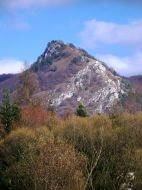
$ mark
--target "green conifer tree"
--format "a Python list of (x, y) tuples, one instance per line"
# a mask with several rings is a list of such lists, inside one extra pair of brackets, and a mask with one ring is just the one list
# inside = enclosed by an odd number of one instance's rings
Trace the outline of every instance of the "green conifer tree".
[(79, 104), (76, 110), (76, 115), (82, 117), (87, 117), (88, 115), (86, 109), (82, 103), (79, 103)]
[(4, 127), (4, 131), (7, 133), (9, 133), (10, 132), (12, 128), (12, 124), (15, 119), (19, 117), (18, 116), (20, 112), (20, 111), (19, 107), (15, 106), (17, 105), (15, 104), (10, 103), (10, 99), (8, 91), (5, 91), (3, 95), (2, 104), (0, 106), (0, 118), (2, 123)]

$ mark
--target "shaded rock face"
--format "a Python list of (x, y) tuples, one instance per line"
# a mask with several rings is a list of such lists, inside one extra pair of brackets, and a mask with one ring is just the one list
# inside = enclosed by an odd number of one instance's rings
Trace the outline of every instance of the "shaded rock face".
[(100, 61), (91, 56), (84, 50), (77, 48), (71, 44), (65, 44), (61, 41), (51, 41), (48, 45), (45, 51), (37, 60), (32, 66), (31, 68), (38, 74), (40, 83), (40, 91), (35, 95), (41, 97), (47, 105), (49, 100), (50, 100), (60, 114), (64, 114), (67, 110), (71, 110), (71, 112), (74, 112), (76, 108), (78, 103), (81, 102), (85, 105), (89, 113), (92, 114), (95, 112), (99, 112), (100, 113), (108, 111), (119, 101), (121, 96), (127, 94), (127, 90), (124, 83), (122, 78), (116, 75), (114, 75), (112, 71)]
[[(55, 41), (55, 40), (48, 43), (47, 47), (41, 56), (39, 56), (36, 62), (32, 64), (31, 69), (37, 75), (40, 85), (37, 93), (36, 91), (35, 97), (41, 97), (45, 105), (48, 105), (49, 101), (53, 104), (56, 110), (60, 115), (64, 115), (68, 112), (71, 113), (75, 112), (77, 106), (79, 102), (82, 102), (86, 107), (89, 114), (93, 114), (95, 111), (100, 113), (109, 111), (114, 105), (121, 100), (121, 97), (127, 95), (128, 88), (126, 88), (124, 80), (109, 68), (103, 63), (87, 53), (84, 49), (77, 48), (72, 44), (66, 44), (61, 41)], [(0, 81), (0, 95), (3, 89), (6, 85), (9, 89), (10, 87), (10, 92), (14, 91), (15, 85), (18, 81), (18, 76), (16, 75)]]
[(53, 65), (53, 62), (59, 61), (59, 60), (69, 56), (70, 55), (69, 51), (66, 51), (66, 47), (64, 43), (61, 41), (51, 41), (53, 42), (49, 42), (47, 47), (44, 52), (37, 60), (32, 66), (32, 70), (38, 72), (36, 71), (41, 71), (45, 72), (50, 71), (56, 71), (56, 67), (51, 65)]

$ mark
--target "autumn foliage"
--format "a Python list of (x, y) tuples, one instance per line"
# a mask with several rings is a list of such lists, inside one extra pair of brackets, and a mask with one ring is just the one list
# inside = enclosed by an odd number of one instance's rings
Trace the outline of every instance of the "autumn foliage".
[(36, 127), (40, 125), (42, 125), (40, 126), (44, 125), (48, 116), (48, 114), (46, 110), (40, 105), (32, 106), (34, 105), (30, 105), (23, 107), (21, 111), (21, 124), (25, 126)]

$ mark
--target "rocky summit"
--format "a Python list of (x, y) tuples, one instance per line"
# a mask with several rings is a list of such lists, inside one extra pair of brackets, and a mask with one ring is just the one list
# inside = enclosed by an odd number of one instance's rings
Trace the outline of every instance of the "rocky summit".
[[(90, 55), (84, 50), (76, 47), (72, 44), (66, 44), (61, 41), (55, 41), (55, 40), (48, 43), (47, 47), (42, 55), (38, 57), (37, 61), (31, 65), (31, 70), (37, 74), (40, 85), (39, 91), (34, 95), (43, 99), (44, 103), (48, 105), (49, 101), (53, 104), (58, 113), (62, 115), (68, 112), (74, 112), (79, 102), (82, 102), (86, 107), (89, 114), (93, 114), (95, 111), (100, 113), (109, 111), (114, 105), (121, 101), (121, 98), (127, 95), (128, 91), (125, 84), (125, 80), (104, 64), (104, 63)], [(8, 82), (9, 78), (1, 82), (0, 83), (0, 89), (3, 84)]]

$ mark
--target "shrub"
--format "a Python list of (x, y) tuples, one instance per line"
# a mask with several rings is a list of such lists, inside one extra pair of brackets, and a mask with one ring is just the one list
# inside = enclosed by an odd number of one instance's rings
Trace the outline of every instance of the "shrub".
[[(113, 190), (115, 186), (116, 189), (122, 189), (123, 184), (129, 185), (130, 181), (128, 181), (128, 176), (129, 172), (135, 172), (138, 165), (139, 159), (136, 154), (136, 148), (135, 137), (131, 135), (131, 130), (129, 130), (129, 125), (124, 127), (116, 127), (112, 126), (112, 123), (108, 116), (100, 115), (96, 115), (91, 118), (85, 118), (75, 117), (69, 118), (63, 122), (62, 127), (55, 130), (54, 132), (55, 136), (62, 139), (68, 143), (72, 144), (76, 150), (86, 155), (88, 158), (87, 168), (88, 168), (86, 175), (88, 175), (88, 181), (85, 189), (100, 189)], [(122, 116), (122, 122), (120, 120), (121, 126), (124, 120)], [(124, 123), (126, 124), (126, 119)]]
[(78, 151), (83, 154), (87, 156), (88, 160), (87, 165), (87, 171), (86, 175), (88, 176), (88, 179), (85, 186), (89, 188), (90, 184), (90, 179), (95, 168), (101, 147), (102, 146), (101, 141), (102, 136), (100, 128), (96, 129), (97, 128), (92, 127), (90, 120), (91, 119), (86, 118), (76, 117), (71, 117), (64, 121), (62, 128), (58, 128), (54, 131), (55, 137), (61, 138), (62, 139), (68, 143), (72, 144), (75, 148)]
[[(24, 128), (16, 130), (11, 133), (4, 139), (0, 141), (0, 189), (4, 190), (7, 189), (15, 190), (20, 189), (26, 189), (30, 190), (37, 189), (43, 189), (84, 190), (90, 190), (95, 189), (99, 190), (103, 189), (110, 190), (121, 190), (131, 188), (139, 190), (141, 189), (142, 159), (142, 113), (131, 114), (125, 113), (108, 116), (103, 114), (96, 114), (92, 117), (80, 117), (74, 116), (61, 119), (57, 118), (55, 114), (51, 112), (51, 115), (45, 116), (45, 120), (43, 123), (42, 111), (37, 109), (37, 115), (31, 115), (29, 110), (29, 119), (33, 122), (29, 125), (27, 121), (27, 125), (32, 127), (38, 116), (39, 111), (41, 115), (41, 119), (36, 128)], [(43, 124), (45, 127), (41, 127)]]
[(85, 180), (84, 173), (86, 158), (82, 155), (76, 152), (72, 146), (60, 141), (56, 141), (53, 137), (51, 133), (45, 128), (39, 129), (19, 129), (11, 133), (5, 140), (0, 142), (0, 164), (1, 168), (0, 179), (0, 189), (4, 190), (3, 187), (14, 190), (21, 189), (25, 190), (26, 189), (31, 190), (35, 189), (39, 190), (50, 189), (64, 190), (68, 189), (71, 190), (75, 190), (82, 189), (84, 185)]

